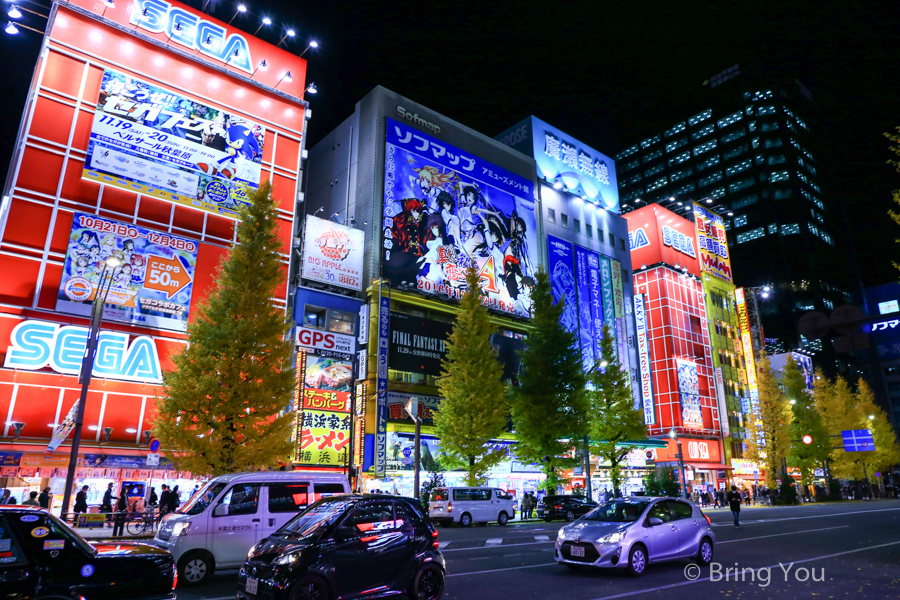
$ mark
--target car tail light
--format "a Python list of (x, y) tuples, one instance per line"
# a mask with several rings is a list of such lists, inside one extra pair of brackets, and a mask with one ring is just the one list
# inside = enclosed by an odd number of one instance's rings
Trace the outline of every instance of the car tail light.
[(437, 540), (439, 534), (437, 530), (433, 530), (435, 531), (432, 531), (432, 536), (434, 539), (432, 543), (433, 547), (435, 548), (439, 548), (439, 543), (438, 538)]
[(448, 512), (452, 512), (453, 508), (452, 501), (450, 502), (448, 502), (447, 509)]
[(705, 515), (703, 515), (709, 525), (711, 525), (711, 518), (710, 520), (709, 516), (704, 514)]
[(556, 510), (561, 510), (563, 508), (562, 505), (555, 505), (554, 508)]
[(177, 568), (174, 564), (173, 567), (173, 575), (172, 590), (175, 590), (178, 580), (178, 572)]

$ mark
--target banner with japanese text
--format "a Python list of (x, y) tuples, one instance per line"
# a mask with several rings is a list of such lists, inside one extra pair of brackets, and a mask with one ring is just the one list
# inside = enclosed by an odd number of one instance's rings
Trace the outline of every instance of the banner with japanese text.
[[(56, 311), (89, 317), (103, 268), (107, 268), (112, 274), (112, 283), (104, 308), (103, 319), (184, 332), (187, 328), (199, 244), (192, 240), (94, 215), (75, 212), (56, 304)], [(108, 259), (118, 260), (118, 267), (108, 267)]]
[(82, 177), (92, 181), (159, 198), (191, 208), (235, 218), (240, 205), (246, 202), (245, 186), (259, 187), (265, 132), (264, 127), (221, 109), (208, 106), (152, 84), (109, 69), (104, 69)]
[(303, 373), (300, 413), (298, 419), (296, 463), (306, 465), (343, 467), (348, 464), (351, 421), (352, 364), (348, 361), (301, 352), (302, 356), (298, 364)]
[(722, 216), (696, 203), (692, 203), (701, 271), (715, 276), (732, 284), (733, 279), (725, 228)]
[(703, 420), (699, 395), (699, 381), (697, 363), (682, 359), (676, 359), (677, 376), (680, 394), (682, 413), (682, 426), (690, 429), (703, 429)]
[(588, 255), (593, 253), (584, 248), (576, 245), (573, 247), (575, 262), (575, 274), (577, 290), (577, 299), (580, 341), (583, 366), (586, 372), (592, 370), (598, 358), (595, 352), (595, 340), (599, 332), (594, 331), (591, 309), (591, 283), (588, 266), (589, 260)]

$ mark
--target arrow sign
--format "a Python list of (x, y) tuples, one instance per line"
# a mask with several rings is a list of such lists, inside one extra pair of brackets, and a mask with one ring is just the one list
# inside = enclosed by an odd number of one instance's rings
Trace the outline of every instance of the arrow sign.
[(151, 255), (148, 260), (147, 274), (143, 288), (167, 293), (169, 300), (193, 282), (182, 263), (176, 258), (161, 257), (156, 255)]
[(407, 402), (405, 406), (405, 410), (415, 423), (419, 423), (418, 413), (418, 398), (412, 396)]

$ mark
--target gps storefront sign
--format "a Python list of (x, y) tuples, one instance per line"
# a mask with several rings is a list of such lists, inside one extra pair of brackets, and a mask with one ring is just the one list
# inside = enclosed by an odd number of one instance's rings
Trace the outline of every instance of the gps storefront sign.
[(56, 307), (56, 311), (89, 317), (101, 273), (107, 259), (114, 258), (121, 264), (112, 271), (112, 284), (104, 308), (103, 319), (184, 332), (187, 328), (197, 257), (198, 245), (195, 241), (92, 215), (75, 212)]
[(82, 178), (159, 198), (191, 208), (235, 218), (241, 205), (246, 203), (245, 185), (255, 189), (259, 186), (265, 131), (261, 125), (110, 69), (104, 69), (97, 106), (93, 119)]
[[(77, 376), (80, 372), (89, 332), (85, 327), (40, 321), (27, 320), (16, 325), (10, 335), (10, 344), (6, 353), (4, 367), (34, 371), (49, 368), (58, 373)], [(108, 331), (100, 331), (97, 350), (92, 372), (93, 377), (148, 383), (158, 383), (162, 381), (160, 363), (155, 342), (148, 336), (137, 336), (132, 338), (128, 334)]]

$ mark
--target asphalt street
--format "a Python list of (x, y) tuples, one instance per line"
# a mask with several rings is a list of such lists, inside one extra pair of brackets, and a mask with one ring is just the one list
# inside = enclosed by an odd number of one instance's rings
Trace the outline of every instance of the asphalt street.
[[(448, 574), (444, 598), (451, 600), (476, 600), (505, 597), (515, 600), (610, 600), (614, 598), (663, 598), (667, 600), (729, 597), (742, 598), (856, 597), (900, 599), (900, 500), (881, 500), (808, 505), (782, 508), (752, 507), (742, 510), (742, 527), (734, 528), (729, 510), (703, 510), (711, 518), (717, 540), (713, 565), (701, 568), (685, 560), (651, 566), (642, 578), (631, 578), (618, 571), (571, 570), (553, 562), (554, 542), (562, 522), (477, 526), (466, 529), (441, 527), (439, 539), (447, 560)], [(196, 588), (178, 587), (179, 600), (222, 600), (235, 597), (236, 571), (217, 573), (211, 583)]]

